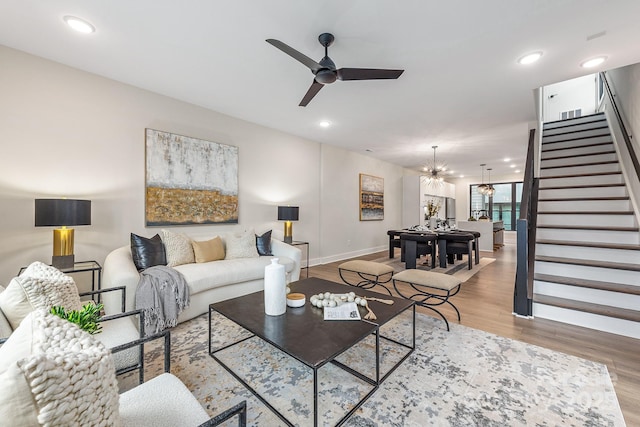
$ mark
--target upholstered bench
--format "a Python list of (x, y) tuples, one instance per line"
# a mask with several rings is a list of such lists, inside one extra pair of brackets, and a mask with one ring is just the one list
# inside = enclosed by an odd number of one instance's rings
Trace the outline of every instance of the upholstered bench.
[[(449, 330), (449, 324), (445, 316), (433, 306), (445, 304), (449, 304), (457, 313), (458, 320), (460, 320), (460, 313), (457, 308), (449, 299), (460, 291), (461, 281), (453, 276), (446, 274), (414, 269), (408, 269), (393, 275), (393, 285), (397, 293), (404, 298), (413, 300), (419, 305), (430, 309), (436, 312), (445, 322), (448, 332)], [(411, 289), (398, 287), (398, 282), (406, 283)]]
[[(390, 290), (384, 284), (391, 281), (394, 271), (393, 267), (377, 262), (362, 260), (353, 260), (342, 263), (338, 266), (341, 279), (348, 285), (365, 289), (370, 289), (376, 286), (381, 286), (390, 295), (392, 295)], [(348, 272), (353, 273), (351, 276), (347, 275)], [(354, 279), (354, 275), (358, 277)]]

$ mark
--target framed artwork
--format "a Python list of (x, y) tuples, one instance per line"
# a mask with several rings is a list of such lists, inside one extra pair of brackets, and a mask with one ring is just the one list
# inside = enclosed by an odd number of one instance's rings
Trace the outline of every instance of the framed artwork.
[(147, 226), (186, 225), (201, 224), (238, 223), (238, 147), (232, 146), (151, 129), (146, 129), (145, 137), (146, 143), (145, 218)]
[(384, 220), (384, 179), (379, 177), (364, 174), (360, 174), (360, 183), (359, 187), (360, 199), (360, 221), (377, 220)]

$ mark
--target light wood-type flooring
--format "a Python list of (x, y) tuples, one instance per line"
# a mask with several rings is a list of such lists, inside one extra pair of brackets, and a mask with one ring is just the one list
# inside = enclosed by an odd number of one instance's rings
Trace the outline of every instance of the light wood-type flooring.
[[(512, 315), (516, 254), (516, 245), (506, 245), (496, 252), (485, 252), (481, 255), (494, 258), (497, 260), (481, 270), (464, 284), (460, 293), (452, 299), (460, 311), (462, 318), (460, 324), (495, 334), (606, 364), (611, 376), (627, 426), (640, 426), (640, 340), (602, 332), (543, 319), (529, 319), (519, 318)], [(340, 282), (337, 266), (343, 261), (315, 266), (309, 268), (309, 276)], [(444, 307), (442, 311), (450, 322), (457, 322), (453, 309)], [(369, 260), (385, 256), (386, 251), (357, 258)], [(431, 310), (420, 308), (419, 310), (430, 315), (435, 315)], [(305, 277), (304, 269), (300, 276)]]

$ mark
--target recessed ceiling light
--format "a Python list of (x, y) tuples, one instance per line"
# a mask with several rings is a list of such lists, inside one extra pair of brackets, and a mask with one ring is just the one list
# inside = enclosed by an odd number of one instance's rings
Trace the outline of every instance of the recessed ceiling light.
[(463, 178), (464, 178), (464, 175), (461, 175), (458, 177)]
[(319, 126), (323, 127), (325, 128), (330, 126), (332, 124), (328, 121), (324, 120), (319, 122)]
[(603, 63), (607, 58), (608, 57), (602, 56), (594, 58), (585, 61), (580, 64), (582, 68), (592, 68), (597, 66)]
[(95, 32), (95, 27), (88, 22), (80, 18), (68, 15), (63, 17), (63, 19), (71, 28), (79, 32), (87, 34)]
[(522, 171), (519, 170), (515, 170), (515, 173), (519, 173)]
[(536, 51), (538, 52), (533, 52), (523, 56), (522, 57), (518, 59), (518, 63), (524, 65), (528, 65), (533, 63), (539, 60), (543, 54), (541, 51)]
[(512, 159), (509, 158), (504, 158), (504, 162), (508, 162)]

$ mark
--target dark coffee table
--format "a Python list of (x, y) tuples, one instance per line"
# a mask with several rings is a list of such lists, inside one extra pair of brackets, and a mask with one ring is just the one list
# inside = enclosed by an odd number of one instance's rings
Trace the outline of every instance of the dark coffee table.
[[(378, 318), (374, 321), (323, 321), (323, 310), (313, 307), (308, 301), (311, 295), (322, 292), (341, 293), (348, 293), (353, 289), (345, 285), (316, 278), (308, 278), (291, 284), (292, 291), (306, 294), (307, 302), (303, 308), (287, 308), (286, 313), (280, 316), (268, 316), (264, 314), (264, 292), (258, 292), (209, 305), (209, 354), (288, 425), (293, 425), (289, 420), (220, 359), (215, 354), (256, 336), (288, 355), (294, 358), (313, 370), (314, 404), (314, 426), (318, 426), (318, 370), (328, 363), (332, 363), (371, 385), (372, 389), (335, 425), (342, 424), (377, 390), (379, 386), (415, 349), (415, 305), (413, 301), (359, 289), (355, 292), (360, 296), (367, 296), (393, 300), (394, 304), (388, 305), (377, 302), (368, 303)], [(375, 334), (375, 378), (371, 378), (334, 359), (367, 337), (371, 334)], [(253, 335), (217, 349), (212, 349), (211, 336), (211, 317), (214, 310), (248, 331)], [(378, 328), (409, 308), (413, 309), (411, 346), (381, 335)], [(380, 373), (380, 338), (408, 349), (407, 353), (387, 372), (381, 378)], [(362, 319), (367, 312), (364, 307), (359, 307)]]

